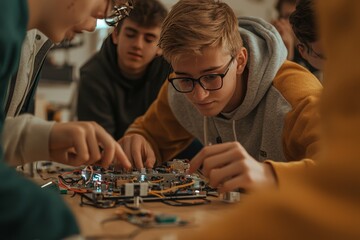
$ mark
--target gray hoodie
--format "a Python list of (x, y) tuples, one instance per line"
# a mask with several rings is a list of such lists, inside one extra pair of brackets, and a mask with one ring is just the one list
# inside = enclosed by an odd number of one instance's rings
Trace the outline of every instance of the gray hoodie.
[(285, 114), (292, 110), (291, 106), (281, 93), (271, 84), (279, 69), (286, 60), (287, 52), (286, 48), (278, 32), (272, 25), (261, 19), (252, 17), (242, 17), (238, 19), (240, 32), (249, 56), (247, 66), (249, 72), (248, 79), (248, 84), (245, 97), (243, 103), (230, 113), (224, 113), (218, 116), (207, 118), (200, 114), (197, 110), (186, 98), (184, 94), (176, 92), (170, 84), (167, 92), (170, 106), (175, 116), (180, 123), (188, 132), (193, 134), (197, 138), (201, 140), (203, 144), (235, 141), (239, 141), (254, 158), (262, 161), (266, 159), (275, 159), (278, 161), (286, 161), (283, 153), (282, 138)]

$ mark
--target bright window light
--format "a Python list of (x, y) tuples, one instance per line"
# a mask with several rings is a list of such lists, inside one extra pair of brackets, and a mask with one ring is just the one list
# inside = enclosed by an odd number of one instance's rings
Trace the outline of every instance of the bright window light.
[(98, 19), (97, 21), (97, 25), (96, 29), (105, 29), (110, 27), (106, 24), (104, 19)]

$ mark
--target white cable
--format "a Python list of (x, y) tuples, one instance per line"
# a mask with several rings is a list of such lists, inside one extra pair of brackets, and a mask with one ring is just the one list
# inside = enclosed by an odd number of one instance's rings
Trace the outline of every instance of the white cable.
[(232, 127), (234, 138), (234, 140), (237, 141), (236, 128), (235, 124), (235, 120), (234, 119), (232, 123)]
[(205, 115), (203, 118), (203, 128), (204, 146), (208, 146), (209, 145), (208, 142), (208, 135), (207, 133), (208, 129), (208, 125), (207, 118)]

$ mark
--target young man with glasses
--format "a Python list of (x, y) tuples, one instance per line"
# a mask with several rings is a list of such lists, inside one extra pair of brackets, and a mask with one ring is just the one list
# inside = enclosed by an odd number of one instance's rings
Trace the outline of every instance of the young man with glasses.
[(210, 184), (222, 192), (242, 188), (249, 191), (260, 185), (275, 185), (276, 180), (280, 186), (286, 184), (286, 177), (314, 162), (310, 161), (294, 162), (305, 157), (310, 157), (316, 154), (318, 141), (316, 108), (322, 87), (318, 80), (304, 68), (297, 64), (286, 60), (286, 49), (280, 36), (273, 26), (260, 19), (250, 17), (236, 18), (231, 8), (226, 4), (218, 1), (208, 0), (195, 1), (181, 0), (174, 6), (164, 22), (160, 42), (164, 57), (171, 63), (173, 70), (156, 99), (145, 115), (137, 119), (129, 128), (124, 137), (119, 141), (130, 160), (137, 167), (152, 167), (157, 163), (171, 159), (197, 136), (205, 146), (191, 161), (191, 172), (201, 167), (205, 176), (209, 178)]
[[(89, 19), (102, 18), (108, 15), (114, 16), (112, 9), (115, 5), (107, 0), (17, 0), (13, 1), (1, 1), (0, 6), (0, 23), (2, 31), (0, 38), (1, 65), (0, 70), (0, 102), (1, 106), (0, 117), (0, 131), (2, 133), (5, 115), (3, 106), (6, 98), (10, 78), (14, 73), (18, 65), (22, 43), (27, 30), (37, 28), (54, 42), (58, 42), (62, 40), (67, 32), (82, 24)], [(6, 239), (61, 239), (79, 232), (75, 219), (56, 193), (52, 193), (38, 187), (20, 176), (3, 161), (10, 161), (4, 157), (2, 149), (4, 142), (1, 140), (0, 153), (0, 177), (3, 181), (0, 187), (0, 222), (1, 236)], [(21, 127), (26, 126), (17, 137), (18, 141), (13, 143), (12, 148), (17, 148), (16, 154), (21, 156), (25, 152), (32, 153), (36, 156), (27, 156), (30, 158), (39, 157), (36, 151), (45, 152), (52, 160), (69, 161), (74, 164), (89, 163), (100, 159), (105, 166), (115, 159), (126, 165), (128, 160), (116, 142), (100, 127), (91, 123), (70, 123), (64, 124), (50, 123), (46, 124), (39, 120), (23, 119)], [(18, 134), (18, 125), (12, 128), (13, 134)], [(102, 153), (98, 152), (99, 146), (105, 147)], [(9, 139), (1, 135), (5, 142)]]

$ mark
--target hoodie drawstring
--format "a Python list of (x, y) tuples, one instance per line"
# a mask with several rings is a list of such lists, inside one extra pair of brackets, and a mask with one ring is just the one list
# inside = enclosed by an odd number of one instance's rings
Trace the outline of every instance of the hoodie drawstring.
[(205, 115), (203, 118), (203, 138), (204, 146), (208, 146), (209, 145), (208, 138), (208, 123), (207, 118)]
[[(204, 146), (207, 146), (212, 144), (212, 143), (208, 141), (208, 120), (206, 116), (204, 116), (203, 119), (203, 138)], [(232, 122), (232, 129), (234, 140), (235, 141), (237, 142), (236, 127), (236, 122), (234, 119)], [(217, 129), (216, 125), (214, 121), (214, 125), (216, 129)], [(218, 137), (221, 139), (221, 136)], [(218, 130), (217, 130), (218, 134), (219, 134)]]
[(233, 120), (232, 123), (232, 128), (233, 132), (234, 140), (235, 141), (237, 142), (236, 127), (235, 120)]

